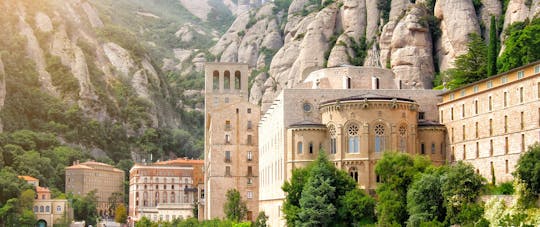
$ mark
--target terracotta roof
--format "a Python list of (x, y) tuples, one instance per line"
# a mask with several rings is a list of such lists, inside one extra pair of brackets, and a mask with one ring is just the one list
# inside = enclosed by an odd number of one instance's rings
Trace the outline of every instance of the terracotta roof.
[(85, 165), (79, 164), (77, 165), (75, 165), (71, 166), (65, 168), (67, 169), (92, 169), (92, 168)]
[(36, 191), (39, 192), (44, 192), (48, 193), (51, 191), (46, 187), (44, 187), (36, 186)]
[(99, 166), (106, 167), (108, 168), (103, 170), (107, 171), (122, 172), (124, 172), (123, 171), (110, 165), (103, 163), (93, 161), (89, 161), (82, 163), (73, 165), (73, 166), (66, 167), (66, 169), (94, 169), (94, 167)]
[(87, 161), (80, 164), (83, 165), (94, 165), (103, 166), (112, 167), (112, 166), (107, 164), (93, 161)]
[(179, 159), (163, 161), (154, 163), (154, 164), (159, 165), (183, 165), (187, 164), (192, 165), (200, 165), (204, 164), (204, 160), (196, 160), (181, 158), (177, 158)]
[(19, 178), (24, 180), (27, 181), (37, 181), (39, 180), (35, 178), (30, 176), (18, 176)]

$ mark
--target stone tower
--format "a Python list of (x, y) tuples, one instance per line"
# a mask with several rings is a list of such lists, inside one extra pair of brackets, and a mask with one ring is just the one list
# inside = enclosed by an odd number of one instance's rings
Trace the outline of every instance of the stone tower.
[(260, 108), (248, 101), (248, 79), (249, 73), (247, 64), (229, 63), (206, 63), (205, 68), (205, 174), (205, 196), (204, 219), (225, 218), (223, 207), (226, 201), (226, 192), (230, 189), (237, 189), (240, 193), (242, 199), (246, 201), (248, 209), (247, 220), (253, 220), (258, 213), (258, 138), (257, 127), (260, 116)]

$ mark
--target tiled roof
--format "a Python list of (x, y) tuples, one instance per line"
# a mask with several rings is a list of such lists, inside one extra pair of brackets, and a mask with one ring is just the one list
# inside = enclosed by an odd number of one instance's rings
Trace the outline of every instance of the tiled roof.
[(37, 181), (39, 180), (35, 178), (30, 176), (18, 176), (19, 178), (24, 180), (27, 181)]
[(182, 158), (178, 158), (178, 159), (163, 161), (154, 163), (154, 164), (159, 165), (183, 165), (187, 164), (192, 165), (200, 165), (204, 164), (204, 160), (197, 160)]
[(82, 164), (77, 164), (79, 165), (75, 165), (67, 167), (65, 168), (67, 169), (92, 169), (92, 168)]
[(46, 187), (44, 187), (36, 186), (36, 190), (38, 193), (41, 192), (49, 193), (51, 191)]

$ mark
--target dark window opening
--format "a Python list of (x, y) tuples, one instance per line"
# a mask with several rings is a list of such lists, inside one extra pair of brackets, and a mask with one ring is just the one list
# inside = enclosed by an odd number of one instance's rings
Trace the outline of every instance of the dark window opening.
[(425, 118), (425, 112), (419, 112), (418, 117), (419, 120), (424, 120)]

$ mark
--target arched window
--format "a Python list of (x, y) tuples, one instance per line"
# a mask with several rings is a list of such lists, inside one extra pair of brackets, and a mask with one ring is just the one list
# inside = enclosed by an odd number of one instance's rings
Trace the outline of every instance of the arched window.
[(336, 146), (336, 130), (334, 125), (330, 125), (328, 129), (329, 134), (330, 138), (330, 154), (336, 154), (337, 151)]
[(212, 83), (213, 85), (213, 90), (218, 90), (219, 88), (219, 73), (216, 69), (216, 71), (213, 71)]
[(350, 77), (347, 77), (346, 80), (346, 89), (351, 89), (352, 87), (352, 82)]
[(314, 142), (310, 142), (309, 145), (309, 153), (312, 154), (313, 154), (313, 148), (314, 150), (313, 143)]
[(353, 123), (354, 124), (350, 124), (347, 129), (348, 135), (348, 152), (351, 153), (359, 153), (359, 129), (358, 125)]
[(407, 126), (405, 125), (401, 125), (399, 128), (399, 151), (404, 152), (406, 152), (407, 144), (407, 136), (406, 138), (407, 132)]
[(235, 89), (241, 90), (239, 89), (241, 89), (241, 75), (240, 71), (235, 71)]
[(382, 152), (385, 148), (385, 136), (384, 138), (385, 132), (385, 127), (384, 125), (379, 123), (380, 124), (376, 124), (374, 128), (375, 140), (375, 152)]
[(175, 203), (175, 193), (173, 192), (171, 192), (170, 201), (171, 203)]
[(302, 154), (303, 145), (302, 142), (298, 142), (297, 145), (297, 152), (298, 154)]
[(167, 194), (168, 193), (164, 192), (163, 192), (162, 196), (163, 194), (162, 198), (163, 200), (162, 201), (163, 203), (167, 203), (167, 197), (168, 199)]
[(50, 206), (46, 206), (45, 208), (45, 212), (48, 212), (46, 213), (50, 212)]
[(59, 204), (56, 208), (57, 213), (58, 212), (61, 212), (62, 210), (62, 208)]
[(224, 74), (224, 89), (230, 89), (230, 73), (229, 71), (225, 71)]
[(356, 167), (351, 167), (349, 170), (349, 175), (356, 181), (354, 182), (358, 182), (358, 171)]
[(34, 206), (34, 212), (37, 213), (39, 209), (38, 206)]
[(39, 210), (40, 212), (44, 212), (44, 206), (40, 206)]

